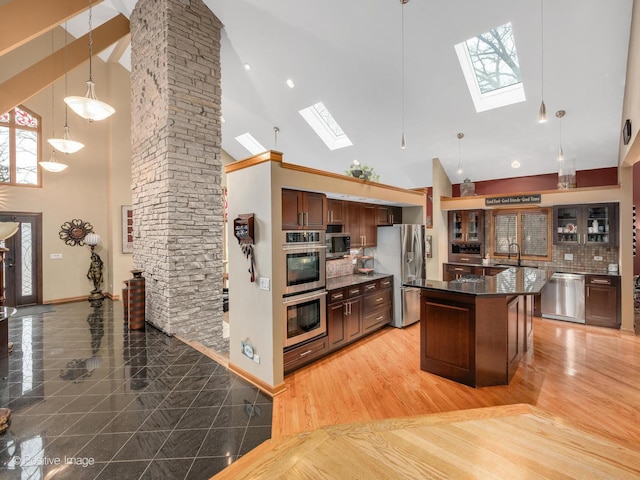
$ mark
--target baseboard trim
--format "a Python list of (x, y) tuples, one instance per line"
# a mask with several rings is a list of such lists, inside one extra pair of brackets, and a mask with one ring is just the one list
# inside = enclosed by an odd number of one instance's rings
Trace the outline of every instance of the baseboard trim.
[(75, 302), (80, 301), (88, 301), (88, 294), (87, 296), (73, 297), (59, 299), (44, 301), (43, 304), (59, 304)]
[(252, 384), (271, 397), (274, 397), (280, 394), (286, 390), (286, 385), (282, 383), (274, 387), (270, 385), (234, 364), (229, 362), (228, 366), (229, 370), (230, 370)]
[(220, 364), (227, 368), (228, 368), (228, 359), (222, 356), (216, 352), (198, 342), (194, 341), (190, 341), (177, 335), (175, 335), (176, 338), (190, 346)]

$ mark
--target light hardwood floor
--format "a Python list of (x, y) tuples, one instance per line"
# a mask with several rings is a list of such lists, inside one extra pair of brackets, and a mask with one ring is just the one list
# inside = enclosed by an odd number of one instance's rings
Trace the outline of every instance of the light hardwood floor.
[(419, 367), (419, 324), (401, 330), (389, 327), (326, 358), (285, 377), (286, 391), (274, 398), (273, 438), (315, 429), (321, 426), (410, 416), (489, 406), (523, 403), (534, 405), (548, 412), (572, 419), (589, 428), (619, 440), (637, 450), (640, 444), (640, 337), (620, 333), (614, 330), (536, 318), (534, 330), (534, 348), (528, 352), (509, 385), (474, 389), (422, 371)]

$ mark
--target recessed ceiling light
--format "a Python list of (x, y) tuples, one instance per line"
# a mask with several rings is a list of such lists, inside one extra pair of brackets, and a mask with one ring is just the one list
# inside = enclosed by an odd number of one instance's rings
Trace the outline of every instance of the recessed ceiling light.
[(514, 160), (511, 164), (511, 167), (515, 169), (520, 168), (521, 165), (519, 161), (518, 160)]
[(244, 66), (245, 70), (251, 70), (251, 65), (247, 63), (245, 63)]
[(286, 83), (289, 88), (294, 88), (295, 86), (295, 84), (293, 80), (292, 79), (288, 79), (287, 78)]

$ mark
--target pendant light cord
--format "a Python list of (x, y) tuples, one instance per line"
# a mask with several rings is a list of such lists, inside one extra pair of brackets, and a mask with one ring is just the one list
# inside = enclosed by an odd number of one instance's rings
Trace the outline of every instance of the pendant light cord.
[[(65, 20), (64, 35), (65, 61), (65, 80), (64, 84), (65, 88), (65, 99), (68, 95), (67, 91), (68, 85), (68, 57), (67, 38), (68, 32), (67, 27), (67, 23)], [(68, 125), (68, 107), (65, 101), (65, 127), (69, 126)]]
[(402, 117), (401, 121), (403, 138), (404, 138), (405, 128), (405, 50), (404, 27), (404, 6), (407, 0), (401, 0), (402, 4), (401, 13), (401, 76), (401, 111)]
[[(51, 99), (52, 121), (52, 137), (50, 138), (55, 138), (55, 109), (54, 105), (55, 89), (55, 79), (50, 86), (52, 86)], [(53, 58), (54, 52), (54, 28), (51, 31), (51, 55)]]
[(92, 2), (93, 1), (89, 0), (89, 81), (92, 81), (92, 48), (93, 44), (92, 31)]
[(544, 101), (544, 0), (541, 0), (541, 11), (540, 15), (541, 21), (541, 96)]

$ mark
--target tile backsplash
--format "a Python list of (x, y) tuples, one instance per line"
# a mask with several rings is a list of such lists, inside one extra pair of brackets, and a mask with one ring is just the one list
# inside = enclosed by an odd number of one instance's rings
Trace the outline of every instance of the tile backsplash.
[(348, 255), (344, 257), (339, 259), (331, 259), (326, 261), (326, 278), (331, 278), (340, 276), (353, 274), (355, 266), (353, 262), (356, 260), (356, 257), (352, 255)]

